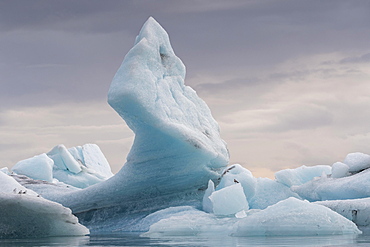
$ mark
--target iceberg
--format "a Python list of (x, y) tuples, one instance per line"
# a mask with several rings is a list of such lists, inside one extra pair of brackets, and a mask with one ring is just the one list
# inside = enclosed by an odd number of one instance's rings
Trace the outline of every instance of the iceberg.
[[(205, 102), (199, 98), (194, 90), (184, 84), (185, 66), (175, 54), (170, 44), (168, 33), (152, 18), (148, 18), (136, 39), (134, 47), (129, 51), (113, 79), (108, 94), (108, 102), (134, 132), (135, 138), (126, 162), (120, 171), (109, 179), (81, 190), (75, 190), (68, 193), (49, 193), (44, 189), (42, 195), (46, 198), (52, 199), (71, 209), (85, 225), (94, 230), (127, 230), (128, 225), (126, 221), (136, 212), (142, 216), (170, 206), (191, 205), (201, 206), (201, 201), (209, 180), (217, 181), (222, 170), (228, 163), (229, 155), (225, 142), (221, 139), (218, 125)], [(62, 146), (58, 146), (47, 154), (54, 160), (55, 170), (61, 171), (74, 179), (83, 168), (75, 158), (80, 156), (78, 150), (67, 150)], [(77, 186), (58, 174), (58, 180)], [(37, 191), (38, 185), (32, 188)]]
[(233, 236), (305, 236), (347, 234), (360, 234), (361, 232), (354, 223), (326, 207), (314, 204), (294, 198), (289, 198), (256, 213), (242, 219), (234, 225)]
[(12, 171), (19, 175), (24, 175), (35, 180), (41, 180), (53, 183), (63, 182), (64, 183), (79, 188), (85, 188), (94, 184), (104, 181), (113, 176), (113, 174), (107, 161), (100, 149), (96, 144), (86, 144), (82, 146), (73, 147), (68, 149), (63, 145), (58, 145), (48, 152), (19, 162), (13, 166)]
[(0, 238), (31, 238), (57, 236), (79, 236), (89, 234), (89, 229), (78, 223), (78, 219), (71, 212), (71, 210), (55, 202), (44, 199), (28, 188), (24, 187), (18, 183), (10, 176), (2, 172), (0, 172), (0, 231)]

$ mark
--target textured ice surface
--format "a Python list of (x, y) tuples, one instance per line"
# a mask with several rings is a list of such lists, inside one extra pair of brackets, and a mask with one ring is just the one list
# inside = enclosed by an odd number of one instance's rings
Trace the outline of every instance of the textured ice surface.
[(53, 180), (53, 167), (54, 163), (52, 159), (51, 159), (45, 154), (40, 154), (42, 155), (38, 155), (31, 158), (20, 161), (13, 166), (12, 171), (13, 171), (18, 174), (25, 175), (31, 178), (38, 180), (42, 180), (50, 182), (54, 181)]
[(370, 170), (368, 169), (354, 175), (340, 178), (332, 178), (324, 176), (313, 180), (300, 186), (292, 187), (292, 190), (301, 196), (301, 197), (310, 201), (332, 200), (356, 199), (361, 198), (370, 197)]
[(249, 206), (244, 193), (243, 188), (240, 183), (234, 184), (213, 192), (209, 197), (212, 203), (213, 210), (212, 210), (215, 215), (234, 215), (239, 212), (243, 210), (248, 210)]
[(326, 207), (314, 204), (294, 198), (289, 198), (282, 201), (261, 211), (241, 219), (235, 226), (233, 232), (233, 236), (302, 236), (323, 235), (346, 234), (360, 234), (360, 232), (354, 223)]
[(276, 181), (277, 181), (288, 186), (288, 187), (301, 185), (312, 180), (312, 179), (316, 177), (320, 177), (323, 173), (328, 174), (326, 175), (331, 174), (331, 167), (326, 165), (319, 165), (315, 166), (303, 166), (293, 169), (287, 169), (276, 172), (275, 175)]
[(322, 201), (314, 202), (327, 207), (347, 218), (355, 223), (360, 227), (368, 227), (370, 224), (370, 198), (365, 198), (361, 199), (343, 200)]
[(27, 189), (14, 180), (12, 177), (0, 171), (0, 238), (31, 238), (53, 236), (70, 236), (85, 235), (89, 233), (89, 230), (85, 227), (78, 223), (78, 219), (72, 214), (70, 209), (66, 208), (59, 204), (40, 197), (34, 192), (28, 188)]
[(356, 153), (351, 153), (347, 155), (343, 162), (344, 163), (349, 166), (349, 172), (354, 173), (361, 171), (365, 169), (370, 168), (370, 155), (358, 152)]

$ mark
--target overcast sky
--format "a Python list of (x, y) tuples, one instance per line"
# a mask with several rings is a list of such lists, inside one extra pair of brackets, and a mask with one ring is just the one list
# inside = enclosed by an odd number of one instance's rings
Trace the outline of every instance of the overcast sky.
[(0, 167), (11, 167), (18, 161), (48, 151), (59, 143), (70, 147), (94, 142), (100, 146), (115, 172), (123, 165), (133, 139), (133, 134), (116, 112), (107, 105), (106, 100), (111, 80), (126, 54), (133, 45), (135, 37), (149, 16), (153, 16), (168, 32), (175, 52), (183, 61), (187, 68), (186, 84), (194, 88), (200, 97), (206, 101), (221, 128), (221, 135), (228, 144), (231, 155), (231, 163), (239, 163), (252, 171), (255, 176), (270, 176), (279, 169), (293, 168), (303, 165), (332, 164), (343, 159), (349, 152), (370, 152), (370, 1), (311, 0), (303, 1), (290, 0), (274, 1), (160, 0), (156, 1), (66, 0), (1, 0), (0, 6)]

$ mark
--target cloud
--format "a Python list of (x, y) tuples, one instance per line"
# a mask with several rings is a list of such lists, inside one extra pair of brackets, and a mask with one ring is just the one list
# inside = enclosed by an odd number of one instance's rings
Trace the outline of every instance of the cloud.
[(341, 59), (339, 63), (343, 64), (354, 63), (370, 63), (370, 53), (365, 53), (367, 54), (364, 54), (360, 56), (355, 56), (344, 58), (342, 60)]

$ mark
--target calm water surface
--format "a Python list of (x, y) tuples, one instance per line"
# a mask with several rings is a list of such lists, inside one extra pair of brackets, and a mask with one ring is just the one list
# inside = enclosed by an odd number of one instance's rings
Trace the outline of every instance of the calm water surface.
[(31, 239), (5, 239), (0, 240), (0, 246), (180, 246), (184, 247), (197, 246), (255, 246), (370, 246), (370, 235), (348, 236), (333, 236), (311, 237), (221, 237), (207, 237), (197, 236), (158, 238), (154, 238), (140, 237), (139, 234), (118, 234), (116, 235), (90, 236), (80, 237), (63, 237), (53, 238)]

